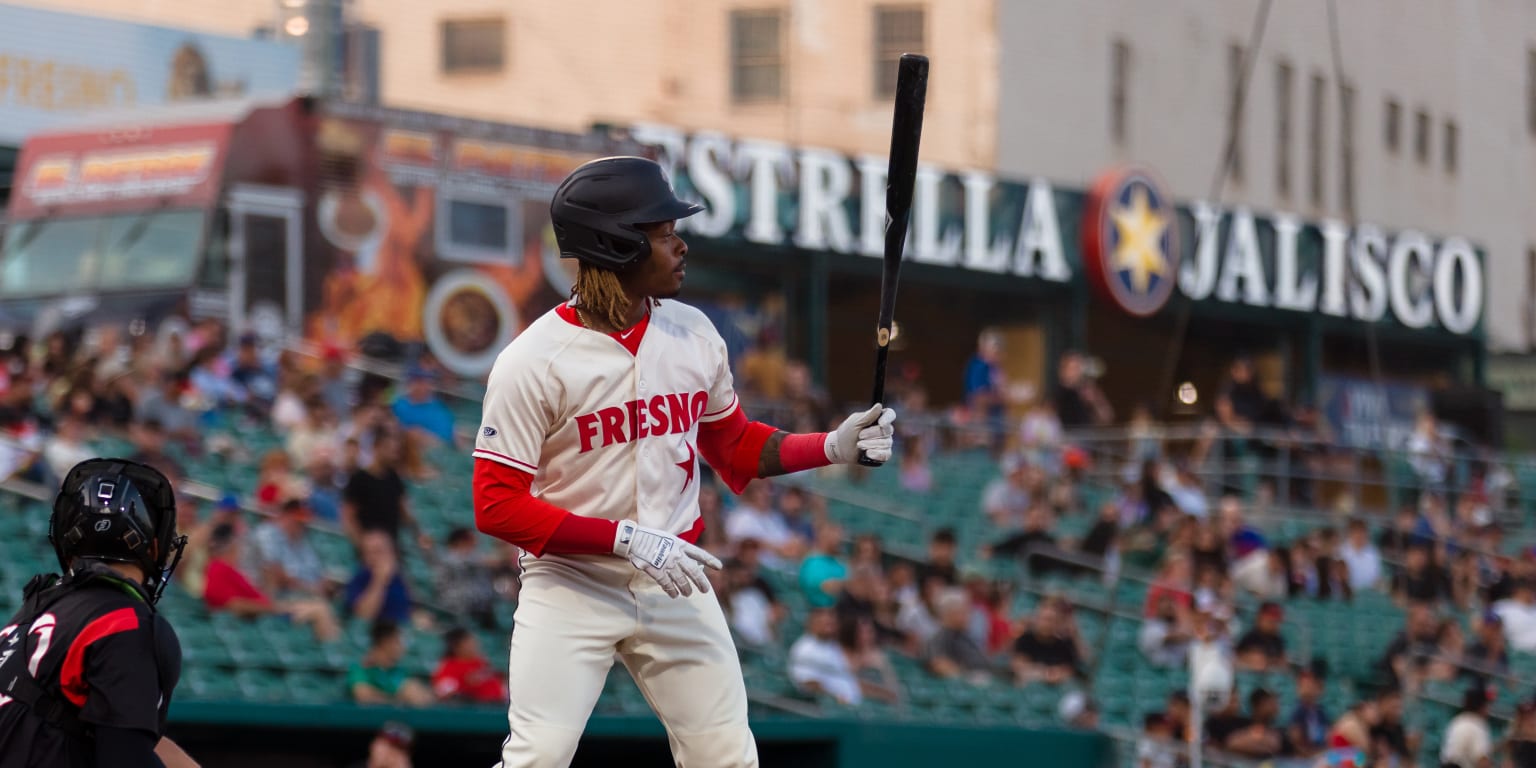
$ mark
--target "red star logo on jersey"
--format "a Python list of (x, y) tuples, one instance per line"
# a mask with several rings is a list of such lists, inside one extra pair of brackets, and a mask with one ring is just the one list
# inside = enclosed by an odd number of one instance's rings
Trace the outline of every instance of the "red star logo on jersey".
[(677, 466), (685, 472), (685, 482), (683, 488), (684, 492), (694, 478), (696, 457), (693, 447), (685, 441), (684, 446), (688, 451), (688, 458), (675, 464)]

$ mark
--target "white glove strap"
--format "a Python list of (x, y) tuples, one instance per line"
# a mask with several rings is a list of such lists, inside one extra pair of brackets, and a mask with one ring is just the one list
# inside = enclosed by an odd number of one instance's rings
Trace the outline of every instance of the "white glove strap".
[(650, 564), (659, 569), (666, 564), (676, 544), (676, 538), (657, 534), (640, 527), (632, 521), (622, 521), (618, 523), (614, 549), (615, 554)]

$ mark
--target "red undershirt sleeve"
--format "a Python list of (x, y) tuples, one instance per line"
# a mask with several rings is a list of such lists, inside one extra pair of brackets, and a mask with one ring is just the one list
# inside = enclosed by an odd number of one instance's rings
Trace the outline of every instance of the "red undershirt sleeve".
[(617, 525), (615, 521), (576, 515), (533, 496), (530, 490), (534, 478), (532, 474), (495, 461), (476, 459), (474, 475), (474, 503), (476, 527), (482, 532), (521, 547), (536, 556), (546, 554), (611, 554)]
[[(699, 452), (733, 492), (740, 494), (751, 480), (758, 477), (758, 469), (764, 445), (777, 428), (761, 422), (749, 421), (738, 404), (728, 415), (715, 421), (699, 423)], [(788, 434), (780, 445), (780, 463), (789, 473), (829, 465), (825, 454), (826, 433)]]

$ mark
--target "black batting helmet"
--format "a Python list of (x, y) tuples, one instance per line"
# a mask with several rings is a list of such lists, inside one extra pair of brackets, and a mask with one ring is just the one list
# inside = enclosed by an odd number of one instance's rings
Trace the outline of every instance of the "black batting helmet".
[(95, 458), (73, 466), (63, 482), (50, 518), (48, 536), (61, 566), (67, 574), (78, 559), (129, 563), (139, 566), (145, 574), (145, 589), (151, 603), (158, 599), (185, 546), (186, 536), (176, 536), (175, 490), (163, 474), (149, 466), (128, 460)]
[(642, 157), (620, 156), (590, 161), (577, 168), (559, 186), (551, 202), (551, 218), (557, 242), (562, 256), (613, 270), (621, 270), (646, 258), (650, 252), (649, 240), (639, 226), (684, 218), (704, 210), (703, 206), (678, 199), (660, 164)]

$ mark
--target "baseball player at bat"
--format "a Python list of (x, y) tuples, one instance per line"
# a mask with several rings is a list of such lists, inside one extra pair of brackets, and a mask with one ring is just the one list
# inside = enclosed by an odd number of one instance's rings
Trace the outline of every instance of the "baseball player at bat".
[(698, 461), (705, 461), (739, 494), (751, 480), (857, 460), (860, 450), (881, 461), (891, 456), (893, 411), (878, 405), (851, 415), (832, 433), (790, 434), (746, 417), (736, 398), (725, 343), (703, 312), (673, 300), (683, 286), (688, 248), (674, 226), (703, 208), (677, 198), (659, 164), (636, 156), (589, 161), (564, 180), (554, 195), (550, 213), (561, 254), (580, 263), (571, 300), (531, 323), (498, 357), (489, 379), (475, 451), (474, 502), (478, 529), (521, 547), (527, 553), (510, 652), (510, 734), (503, 746), (503, 768), (567, 767), (617, 654), (666, 728), (676, 764), (689, 768), (758, 766), (741, 671), (722, 608), (709, 590), (706, 568), (721, 568), (719, 559), (695, 545), (700, 533)]

